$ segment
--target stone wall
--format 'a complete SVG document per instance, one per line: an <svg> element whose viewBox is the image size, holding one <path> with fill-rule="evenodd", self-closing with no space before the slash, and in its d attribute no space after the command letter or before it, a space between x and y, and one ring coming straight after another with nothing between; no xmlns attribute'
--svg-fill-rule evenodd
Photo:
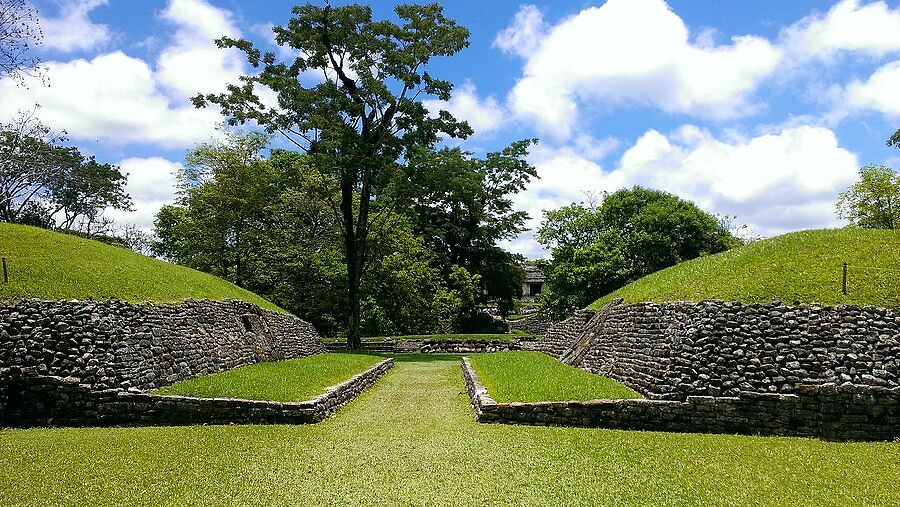
<svg viewBox="0 0 900 507"><path fill-rule="evenodd" d="M826 384L796 386L797 394L787 394L743 392L735 397L689 396L685 401L638 399L524 403L498 403L490 397L467 358L462 359L462 372L476 419L481 422L592 427L639 430L816 437L831 440L857 440L864 441L900 439L900 388Z"/></svg>
<svg viewBox="0 0 900 507"><path fill-rule="evenodd" d="M385 359L366 371L342 383L330 388L323 394L310 400L292 403L218 398L192 398L180 396L163 396L132 390L112 389L96 390L71 378L51 376L34 376L26 372L14 372L7 384L16 395L9 397L9 405L5 411L0 411L0 426L30 427L35 426L104 426L218 424L302 424L319 422L335 412L373 384L394 365L393 359Z"/></svg>
<svg viewBox="0 0 900 507"><path fill-rule="evenodd" d="M446 340L424 339L409 339L394 341L390 340L376 341L365 341L361 344L364 350L387 353L462 353L497 352L515 350L521 350L518 340ZM340 351L346 349L346 342L330 342L325 345L329 351Z"/></svg>
<svg viewBox="0 0 900 507"><path fill-rule="evenodd" d="M553 325L553 322L539 313L534 313L525 317L513 320L506 320L508 326L512 329L523 331L537 337L543 337Z"/></svg>
<svg viewBox="0 0 900 507"><path fill-rule="evenodd" d="M291 316L270 311L242 301L188 301L177 304L133 304L120 301L92 302L24 300L0 306L0 367L14 367L37 375L73 378L96 389L135 387L142 390L153 389L188 378L264 361L307 356L325 351L319 335L310 324Z"/></svg>
<svg viewBox="0 0 900 507"><path fill-rule="evenodd" d="M595 312L583 311L553 327L542 340L522 344L524 348L541 351L558 358L566 356L579 338L589 349L575 366L616 379L643 393L650 398L684 400L689 396L718 396L735 397L744 392L792 394L802 385L843 384L891 388L900 386L900 312L875 307L798 305L790 306L779 303L760 305L710 301L698 303L643 303L608 307L600 318L591 320Z"/></svg>
<svg viewBox="0 0 900 507"><path fill-rule="evenodd" d="M133 304L120 301L97 302L23 300L0 304L0 371L7 370L0 377L0 417L14 408L24 414L23 403L45 403L27 393L46 392L46 385L79 386L75 390L60 386L61 393L83 403L86 397L119 396L118 391L147 391L185 379L264 361L303 357L325 351L319 335L310 324L291 316L263 309L243 301L188 301L176 304Z"/></svg>
<svg viewBox="0 0 900 507"><path fill-rule="evenodd" d="M581 333L588 322L593 317L595 312L587 310L581 310L576 312L569 318L553 325L548 329L544 336L533 340L524 340L520 342L523 349L539 351L557 358L562 357Z"/></svg>

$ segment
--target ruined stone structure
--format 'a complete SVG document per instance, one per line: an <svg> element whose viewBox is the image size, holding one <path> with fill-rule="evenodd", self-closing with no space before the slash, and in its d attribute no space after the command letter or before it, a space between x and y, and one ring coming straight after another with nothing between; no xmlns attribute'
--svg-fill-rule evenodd
<svg viewBox="0 0 900 507"><path fill-rule="evenodd" d="M98 403L141 393L188 378L264 361L303 357L325 351L319 335L310 324L291 316L263 309L242 301L188 301L177 304L133 304L120 301L93 302L24 300L0 305L0 421L3 425L66 421L73 424L91 424L101 421L96 412ZM58 392L57 402L47 396ZM65 396L73 396L72 403L66 403Z"/></svg>
<svg viewBox="0 0 900 507"><path fill-rule="evenodd" d="M620 381L654 401L676 402L660 413L662 405L628 401L590 405L591 416L584 415L582 405L571 405L564 413L578 414L582 422L567 420L569 424L584 425L584 416L599 426L683 430L692 426L698 431L754 432L768 434L820 435L827 438L882 439L900 434L900 412L897 395L900 383L900 312L876 307L764 304L709 301L698 303L668 303L612 304L598 311L581 311L550 329L543 339L519 343L524 348L544 352L562 361ZM750 417L756 415L772 422L771 427ZM501 417L509 420L522 419L518 413ZM561 424L559 413L548 419ZM634 416L627 424L619 421Z"/></svg>

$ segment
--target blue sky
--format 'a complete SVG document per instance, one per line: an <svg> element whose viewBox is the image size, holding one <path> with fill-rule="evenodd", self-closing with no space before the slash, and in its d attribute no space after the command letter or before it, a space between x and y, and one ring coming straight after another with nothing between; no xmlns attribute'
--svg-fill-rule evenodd
<svg viewBox="0 0 900 507"><path fill-rule="evenodd" d="M498 149L519 138L536 137L542 141L530 156L541 177L514 201L532 216L530 227L538 226L542 211L585 199L585 195L638 184L667 190L693 200L712 213L737 215L736 224L748 224L755 235L769 236L797 229L841 226L833 212L834 197L852 182L860 166L873 162L900 168L900 150L885 147L885 141L900 125L900 5L895 1L790 1L612 0L608 2L446 2L445 13L471 30L470 47L454 57L436 60L429 71L457 84L450 103L428 102L431 110L447 109L471 123L478 133L461 144L475 153ZM214 91L250 70L239 55L215 49L211 40L221 35L243 36L270 50L270 26L287 22L292 2L220 0L36 0L46 40L38 53L46 64L50 87L33 82L25 89L8 80L0 81L0 119L8 120L19 110L40 102L39 116L50 126L67 131L72 144L126 170L137 211L110 213L118 222L150 227L157 208L174 199L173 176L189 148L210 138L220 117L214 110L194 110L186 99L199 91ZM546 255L527 232L503 245L532 257ZM373 2L374 17L391 17L394 2Z"/></svg>

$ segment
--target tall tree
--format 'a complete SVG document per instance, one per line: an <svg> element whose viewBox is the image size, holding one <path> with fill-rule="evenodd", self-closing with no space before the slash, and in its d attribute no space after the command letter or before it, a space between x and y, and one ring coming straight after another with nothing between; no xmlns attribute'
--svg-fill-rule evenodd
<svg viewBox="0 0 900 507"><path fill-rule="evenodd" d="M23 111L9 124L0 124L0 221L18 222L23 214L41 207L40 201L45 195L48 186L65 178L65 168L70 168L77 163L76 149L62 147L60 143L65 140L63 134L54 132L39 121L35 115L36 110Z"/></svg>
<svg viewBox="0 0 900 507"><path fill-rule="evenodd" d="M40 44L43 38L37 19L37 14L33 7L25 0L0 0L0 78L12 78L21 84L25 77L38 74L40 60L31 53L33 47Z"/></svg>
<svg viewBox="0 0 900 507"><path fill-rule="evenodd" d="M517 265L522 260L496 246L498 241L508 239L523 231L528 214L513 208L512 196L525 188L529 181L537 175L536 170L525 160L529 146L537 140L522 140L514 143L500 151L488 153L483 159L476 158L458 148L446 148L438 151L421 149L410 157L408 166L395 190L398 200L404 203L418 234L422 235L429 247L443 259L444 270L449 273L451 265L457 265L480 277L481 293L485 300L497 303L503 312L509 311L523 281L524 273Z"/></svg>
<svg viewBox="0 0 900 507"><path fill-rule="evenodd" d="M448 101L452 87L450 82L433 78L425 69L433 57L452 55L467 47L469 31L444 16L441 5L400 5L394 10L401 23L373 20L370 6L319 7L309 4L292 8L293 17L286 26L273 28L277 44L290 48L297 56L292 62L278 63L274 52L261 53L251 42L224 37L216 42L220 48L237 48L245 52L251 66L262 69L257 75L241 77L242 85L230 85L226 93L194 97L196 107L218 104L231 125L252 121L282 136L312 157L315 168L332 175L338 187L339 202L334 203L334 211L340 214L347 270L348 312L348 348L360 347L360 284L367 260L367 244L371 226L384 222L392 210L372 208L372 201L399 166L398 161L415 149L433 146L442 134L452 137L466 137L472 130L445 111L432 118L420 98L424 94ZM278 105L265 104L257 93L256 84L276 92ZM305 85L310 74L319 74L321 81L315 85Z"/></svg>
<svg viewBox="0 0 900 507"><path fill-rule="evenodd" d="M133 209L131 198L125 190L127 175L122 173L118 166L97 162L94 157L85 158L75 149L70 159L72 163L64 167L58 177L51 180L46 187L46 196L50 209L49 217L63 229L80 231L89 236L108 232L111 221L102 214L109 208L129 211ZM61 219L56 217L61 213Z"/></svg>
<svg viewBox="0 0 900 507"><path fill-rule="evenodd" d="M850 221L859 227L887 229L895 229L900 228L900 175L891 168L879 165L868 165L860 169L860 179L839 195L836 204L837 217Z"/></svg>

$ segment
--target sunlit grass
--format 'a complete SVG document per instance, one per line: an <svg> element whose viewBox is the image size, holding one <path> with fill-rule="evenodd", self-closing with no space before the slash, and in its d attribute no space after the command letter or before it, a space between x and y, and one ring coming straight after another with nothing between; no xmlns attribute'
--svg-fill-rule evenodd
<svg viewBox="0 0 900 507"><path fill-rule="evenodd" d="M459 355L397 356L397 366L365 393L322 424L295 426L220 426L0 431L0 506L234 505L251 506L338 505L513 505L556 506L589 505L806 506L900 504L900 443L829 443L811 439L705 435L481 424L474 421L460 373Z"/></svg>
<svg viewBox="0 0 900 507"><path fill-rule="evenodd" d="M33 298L52 300L106 300L117 299L132 302L176 302L188 299L208 299L212 300L233 299L246 301L271 310L284 311L261 297L215 276L141 255L130 250L66 234L28 226L0 223L0 256L8 258L9 284L0 283L0 301Z"/></svg>
<svg viewBox="0 0 900 507"><path fill-rule="evenodd" d="M264 362L186 380L158 389L158 394L187 396L204 398L218 397L289 402L304 401L324 393L326 388L347 380L373 366L383 358L367 354L339 353L326 353L303 358L272 362Z"/></svg>
<svg viewBox="0 0 900 507"><path fill-rule="evenodd" d="M527 351L511 351L489 354L472 354L470 357L477 374L492 398L499 402L526 402L642 398L640 394L618 382L562 363L542 353Z"/></svg>
<svg viewBox="0 0 900 507"><path fill-rule="evenodd" d="M893 308L900 307L900 232L884 230L841 229L801 231L761 241L716 255L691 260L647 276L596 301L591 307L596 308L616 298L623 298L626 303L646 301L662 302L669 301L731 300L749 303L765 303L777 300L787 303L798 302L815 302L825 304L862 304ZM842 265L848 263L848 295L842 294Z"/></svg>

